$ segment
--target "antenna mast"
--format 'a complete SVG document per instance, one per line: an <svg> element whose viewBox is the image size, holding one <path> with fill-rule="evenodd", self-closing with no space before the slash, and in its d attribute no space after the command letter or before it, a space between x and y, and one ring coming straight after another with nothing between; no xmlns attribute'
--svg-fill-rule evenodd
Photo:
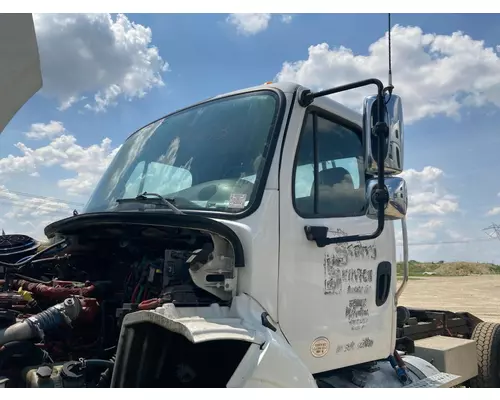
<svg viewBox="0 0 500 400"><path fill-rule="evenodd" d="M388 68L389 66L388 73L388 85L393 88L392 81L392 60L391 55L392 57L391 50L391 15L392 14L388 13Z"/></svg>

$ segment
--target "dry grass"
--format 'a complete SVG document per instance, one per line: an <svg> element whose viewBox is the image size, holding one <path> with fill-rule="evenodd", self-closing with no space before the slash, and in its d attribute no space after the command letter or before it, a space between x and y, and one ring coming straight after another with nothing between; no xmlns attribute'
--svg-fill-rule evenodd
<svg viewBox="0 0 500 400"><path fill-rule="evenodd" d="M447 262L439 261L441 262L424 263L412 260L409 262L410 276L424 276L428 275L443 276L460 276L483 275L493 275L500 274L500 265L483 263L463 262ZM402 263L398 263L398 274L402 274L403 267Z"/></svg>

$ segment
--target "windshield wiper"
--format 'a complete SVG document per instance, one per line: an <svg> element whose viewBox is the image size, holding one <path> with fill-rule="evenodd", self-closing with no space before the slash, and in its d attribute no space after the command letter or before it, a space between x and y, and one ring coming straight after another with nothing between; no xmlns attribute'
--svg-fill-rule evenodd
<svg viewBox="0 0 500 400"><path fill-rule="evenodd" d="M140 194L134 198L130 199L116 199L117 203L131 202L136 201L144 201L151 200L146 196L152 196L157 198L160 199L161 203L165 205L172 210L175 214L184 215L184 213L179 209L172 204L175 200L173 199L168 199L158 194L154 193L151 193L145 192L141 194Z"/></svg>

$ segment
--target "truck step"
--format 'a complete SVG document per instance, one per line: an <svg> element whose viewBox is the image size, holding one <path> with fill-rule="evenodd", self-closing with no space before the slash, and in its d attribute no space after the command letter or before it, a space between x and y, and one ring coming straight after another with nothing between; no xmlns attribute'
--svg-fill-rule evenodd
<svg viewBox="0 0 500 400"><path fill-rule="evenodd" d="M457 385L463 382L460 376L452 374L441 372L421 380L416 381L409 385L403 387L405 388L449 388Z"/></svg>

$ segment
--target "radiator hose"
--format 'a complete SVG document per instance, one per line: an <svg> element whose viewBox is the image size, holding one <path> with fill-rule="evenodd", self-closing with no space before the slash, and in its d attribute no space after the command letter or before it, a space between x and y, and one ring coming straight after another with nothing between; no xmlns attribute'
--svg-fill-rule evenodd
<svg viewBox="0 0 500 400"><path fill-rule="evenodd" d="M0 346L13 341L23 341L35 338L43 339L44 332L56 328L63 323L69 324L78 317L82 308L80 300L76 297L72 297L66 299L61 303L55 305L39 313L32 316L21 322L16 323L4 329L0 330Z"/></svg>

